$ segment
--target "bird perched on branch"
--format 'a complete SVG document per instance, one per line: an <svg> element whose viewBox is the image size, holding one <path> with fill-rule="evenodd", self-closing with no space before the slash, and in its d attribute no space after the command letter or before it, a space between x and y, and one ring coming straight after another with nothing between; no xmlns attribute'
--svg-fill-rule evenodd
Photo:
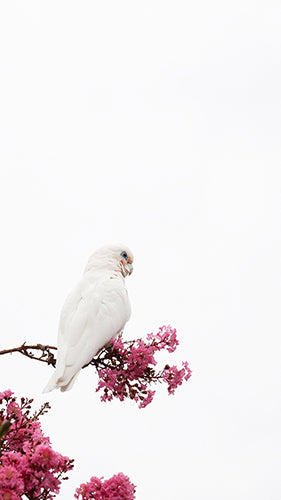
<svg viewBox="0 0 281 500"><path fill-rule="evenodd" d="M48 392L58 387L63 391L71 389L80 370L84 365L88 364L109 341L112 337L116 337L123 329L131 314L131 309L124 278L133 272L133 255L129 248L122 245L108 245L99 249L90 257L81 279L65 301L61 314L58 336L58 352L55 372L48 383L43 392Z"/></svg>

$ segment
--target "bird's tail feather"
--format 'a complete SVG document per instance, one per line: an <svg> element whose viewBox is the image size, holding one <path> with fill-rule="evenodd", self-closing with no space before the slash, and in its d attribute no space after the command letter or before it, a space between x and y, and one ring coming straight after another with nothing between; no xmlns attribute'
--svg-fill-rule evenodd
<svg viewBox="0 0 281 500"><path fill-rule="evenodd" d="M56 371L55 371L51 378L45 387L42 392L45 393L50 392L56 388L58 387L57 382L57 375Z"/></svg>
<svg viewBox="0 0 281 500"><path fill-rule="evenodd" d="M80 371L81 370L75 371L73 374L73 366L72 369L70 367L66 367L63 373L58 373L57 369L49 381L46 386L43 390L43 393L49 392L55 389L60 388L62 392L64 392L71 389Z"/></svg>
<svg viewBox="0 0 281 500"><path fill-rule="evenodd" d="M79 374L80 370L66 383L65 382L60 385L60 390L63 392L70 390L74 384L75 381Z"/></svg>

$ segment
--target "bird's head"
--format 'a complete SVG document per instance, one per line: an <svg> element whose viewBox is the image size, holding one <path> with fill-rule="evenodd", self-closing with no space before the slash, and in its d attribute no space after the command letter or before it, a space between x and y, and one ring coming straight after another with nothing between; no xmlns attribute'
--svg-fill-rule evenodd
<svg viewBox="0 0 281 500"><path fill-rule="evenodd" d="M112 268L116 271L121 273L124 278L129 275L133 272L133 255L130 249L124 245L120 244L116 245L108 245L101 248L96 251L91 257L88 264L87 268L92 267L92 263L96 264L99 266Z"/></svg>
<svg viewBox="0 0 281 500"><path fill-rule="evenodd" d="M133 271L133 256L132 252L126 247L126 248L121 247L123 248L120 253L119 257L121 272L123 276L124 277L125 277L129 274L130 276Z"/></svg>

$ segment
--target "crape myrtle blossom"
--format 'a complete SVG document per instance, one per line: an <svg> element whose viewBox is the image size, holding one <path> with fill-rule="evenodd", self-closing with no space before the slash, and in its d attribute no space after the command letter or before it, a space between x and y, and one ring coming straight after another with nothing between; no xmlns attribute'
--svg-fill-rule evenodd
<svg viewBox="0 0 281 500"><path fill-rule="evenodd" d="M81 500L88 500L92 499L99 500L135 500L135 485L130 482L129 478L122 473L118 473L120 474L115 475L109 479L103 481L103 476L102 478L92 477L88 483L83 484L77 489L75 494L75 498Z"/></svg>
<svg viewBox="0 0 281 500"><path fill-rule="evenodd" d="M23 498L42 500L47 500L52 498L59 492L61 480L67 479L66 473L73 468L73 461L52 449L49 438L43 435L39 419L49 408L49 404L45 403L38 412L31 415L31 407L32 399L22 398L18 404L10 389L0 393L0 500L17 500Z"/></svg>
<svg viewBox="0 0 281 500"><path fill-rule="evenodd" d="M31 415L31 407L32 399L22 398L18 404L11 390L7 390L0 393L0 500L20 500L24 498L31 500L48 500L54 498L59 493L61 481L69 478L65 475L73 468L73 461L52 449L49 438L43 435L39 419L50 408L49 403L43 404L39 411ZM74 498L85 500L91 499L102 500L135 500L135 487L122 472L107 480L103 481L98 478L92 477L89 483L82 484L76 491Z"/></svg>
<svg viewBox="0 0 281 500"><path fill-rule="evenodd" d="M182 368L166 365L163 370L158 371L154 368L156 364L155 355L157 352L165 349L170 353L174 352L179 343L177 338L176 331L169 326L162 326L156 334L151 333L147 335L146 341L139 339L132 341L124 341L120 338L111 340L111 345L103 350L97 358L91 362L97 370L99 378L98 385L96 391L102 391L101 401L110 401L115 397L122 401L126 398L130 398L138 403L139 408L143 408L152 402L155 392L147 387L158 382L163 382L168 385L167 389L169 394L174 394L176 388L191 377L191 371L187 362L182 362Z"/></svg>
<svg viewBox="0 0 281 500"><path fill-rule="evenodd" d="M18 402L10 389L0 393L0 500L49 500L55 497L59 492L62 480L68 479L67 474L73 467L73 461L52 449L50 439L43 434L39 418L50 409L49 403L43 404L38 412L31 414L31 405L34 400L22 397ZM167 383L168 394L174 394L175 389L190 378L191 372L187 362L182 362L182 367L165 365L163 369L157 370L155 356L158 351L166 350L170 353L174 352L178 345L176 331L169 326L162 326L156 334L148 334L145 341L141 339L130 341L124 341L120 338L111 340L111 344L104 348L89 364L94 365L99 377L97 391L101 391L101 401L109 401L116 397L122 401L126 398L134 400L142 409L152 402L155 392L148 387L158 382ZM89 482L81 485L76 489L75 498L79 500L135 500L135 487L122 472L108 479L92 477ZM0 353L19 352L26 356L55 366L56 360L51 350L57 351L55 347L42 345L28 346L24 343L19 348L7 349ZM42 351L41 356L34 356L34 351Z"/></svg>
<svg viewBox="0 0 281 500"><path fill-rule="evenodd" d="M165 365L163 369L157 370L155 356L158 351L166 350L170 353L174 352L179 344L176 331L169 326L162 326L156 334L152 333L148 334L145 341L141 339L125 341L120 338L114 338L88 363L81 368L93 365L98 374L99 378L96 391L101 391L100 400L105 401L110 401L115 397L122 401L129 398L137 403L140 409L152 402L155 391L148 387L161 381L167 384L168 394L174 394L175 389L190 378L191 372L187 362L182 362L182 367ZM56 363L55 353L57 348L53 346L39 344L27 346L25 342L21 346L0 351L0 355L14 352L18 352L29 358L44 362L55 367Z"/></svg>

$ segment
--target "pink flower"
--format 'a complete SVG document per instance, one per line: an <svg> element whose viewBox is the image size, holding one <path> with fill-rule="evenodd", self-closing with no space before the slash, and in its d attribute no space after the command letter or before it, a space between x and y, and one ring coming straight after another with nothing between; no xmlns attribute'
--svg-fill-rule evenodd
<svg viewBox="0 0 281 500"><path fill-rule="evenodd" d="M139 407L139 408L143 408L145 407L152 402L154 396L156 391L147 390L147 396L140 402Z"/></svg>
<svg viewBox="0 0 281 500"><path fill-rule="evenodd" d="M2 409L0 405L0 422L7 420L10 424L7 433L2 437L1 446L2 454L0 460L0 500L8 499L13 500L21 498L21 494L29 498L43 499L46 500L53 498L53 493L58 493L60 488L61 481L64 477L66 472L73 468L73 461L68 458L63 456L52 449L49 438L43 435L38 417L36 414L32 417L29 416L32 401L21 397L20 404L16 402L15 398L8 394L2 401ZM41 408L40 412L44 413L49 406L47 403Z"/></svg>
<svg viewBox="0 0 281 500"><path fill-rule="evenodd" d="M16 491L6 489L2 489L4 490L0 491L0 500L20 500L23 498L14 492Z"/></svg>
<svg viewBox="0 0 281 500"><path fill-rule="evenodd" d="M188 362L183 362L183 368L180 370L175 366L165 368L163 372L163 379L168 385L168 393L170 394L174 394L175 390L178 386L182 384L183 380L187 381L190 377L191 375L191 371L188 366Z"/></svg>
<svg viewBox="0 0 281 500"><path fill-rule="evenodd" d="M187 381L191 376L192 372L188 365L189 364L185 361L186 362L182 362L182 364L185 370L185 374L184 379Z"/></svg>
<svg viewBox="0 0 281 500"><path fill-rule="evenodd" d="M77 489L74 495L76 499L87 500L91 499L100 500L135 500L135 485L130 482L129 478L122 473L120 473L107 480L102 481L103 477L102 478L92 477L88 483L81 484Z"/></svg>
<svg viewBox="0 0 281 500"><path fill-rule="evenodd" d="M167 327L165 326L160 327L158 332L155 334L152 333L147 335L147 339L152 342L152 343L155 347L156 350L160 350L165 348L170 352L174 352L179 344L176 333L176 329L173 330L169 324Z"/></svg>
<svg viewBox="0 0 281 500"><path fill-rule="evenodd" d="M49 445L43 444L39 444L35 449L30 458L30 464L34 467L44 470L46 469L59 470L62 464L63 457L58 453L53 450Z"/></svg>
<svg viewBox="0 0 281 500"><path fill-rule="evenodd" d="M133 341L123 341L120 339L111 339L112 345L103 350L97 359L95 364L99 377L98 385L96 391L103 391L100 398L102 402L110 401L115 397L122 401L128 398L137 402L140 409L144 408L152 402L155 392L156 391L148 390L148 386L160 382L164 382L168 383L168 390L169 394L173 394L176 388L191 376L191 372L186 362L183 363L183 367L180 371L176 366L157 372L155 368L156 364L155 356L156 352L165 349L169 352L174 352L179 343L177 338L176 331L169 326L162 326L156 334L151 333L147 335L147 342L141 339Z"/></svg>
<svg viewBox="0 0 281 500"><path fill-rule="evenodd" d="M20 472L16 468L12 466L4 466L0 468L0 495L9 494L14 496L18 494L17 499L24 493L24 483L21 476Z"/></svg>
<svg viewBox="0 0 281 500"><path fill-rule="evenodd" d="M6 390L1 393L0 394L0 403L3 399L7 399L11 397L13 393L11 390Z"/></svg>

